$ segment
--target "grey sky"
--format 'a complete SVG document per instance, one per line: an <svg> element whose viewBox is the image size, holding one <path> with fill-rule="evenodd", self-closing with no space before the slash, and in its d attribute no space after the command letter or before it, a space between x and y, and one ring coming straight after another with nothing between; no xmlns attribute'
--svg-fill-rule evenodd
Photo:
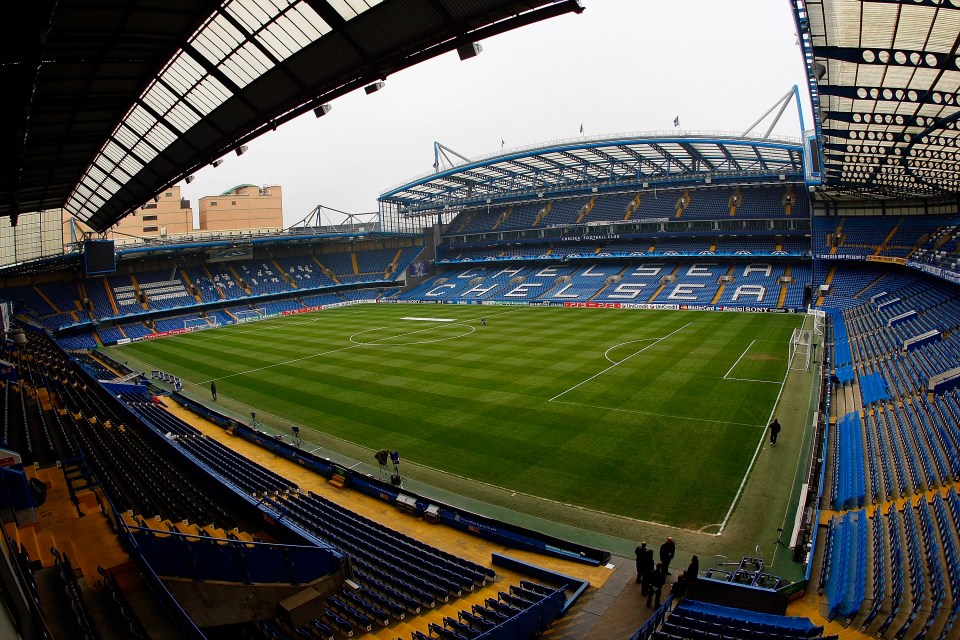
<svg viewBox="0 0 960 640"><path fill-rule="evenodd" d="M800 85L807 127L812 126L803 66L788 0L582 0L586 10L580 15L566 15L481 42L485 50L477 57L463 62L452 52L387 78L385 89L369 96L360 91L334 101L332 112L319 120L310 113L250 143L245 156L228 155L221 167L202 169L190 185L181 184L184 195L194 201L244 183L282 185L285 224L293 224L319 204L354 213L374 211L379 192L432 169L435 139L471 158L499 151L503 139L507 148L578 136L581 123L587 136L625 132L673 130L673 118L679 114L682 130L742 132L794 84ZM801 133L794 108L789 109L775 134L797 137Z"/></svg>

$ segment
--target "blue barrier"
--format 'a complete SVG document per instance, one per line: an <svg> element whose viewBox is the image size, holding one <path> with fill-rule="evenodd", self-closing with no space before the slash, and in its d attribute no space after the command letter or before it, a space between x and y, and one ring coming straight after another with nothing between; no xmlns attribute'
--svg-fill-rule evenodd
<svg viewBox="0 0 960 640"><path fill-rule="evenodd" d="M779 631L784 635L813 637L822 633L823 628L815 625L807 618L788 616L757 612L704 602L684 599L673 609L673 614L707 622L743 629L770 630L775 634Z"/></svg>
<svg viewBox="0 0 960 640"><path fill-rule="evenodd" d="M507 568L523 575L527 575L542 581L557 585L565 585L565 588L573 591L572 595L567 598L560 613L565 613L590 585L589 581L577 578L556 572L497 553L492 553L492 565Z"/></svg>
<svg viewBox="0 0 960 640"><path fill-rule="evenodd" d="M666 618L666 614L672 610L674 597L671 593L666 600L654 613L628 640L649 640L654 634Z"/></svg>

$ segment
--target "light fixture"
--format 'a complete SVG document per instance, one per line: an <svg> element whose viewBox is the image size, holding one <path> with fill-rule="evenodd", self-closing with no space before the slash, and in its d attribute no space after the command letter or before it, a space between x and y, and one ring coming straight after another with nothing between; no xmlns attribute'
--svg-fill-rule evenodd
<svg viewBox="0 0 960 640"><path fill-rule="evenodd" d="M369 95L382 89L386 84L382 81L378 81L369 85L364 88L365 93Z"/></svg>
<svg viewBox="0 0 960 640"><path fill-rule="evenodd" d="M215 168L223 164L223 160L221 159L217 159L212 162L211 165Z"/></svg>
<svg viewBox="0 0 960 640"><path fill-rule="evenodd" d="M160 196L159 194L155 196L154 197L153 199L155 203L158 203L160 200Z"/></svg>
<svg viewBox="0 0 960 640"><path fill-rule="evenodd" d="M236 149L235 152L237 156L241 156L248 150L248 146L246 145L242 145Z"/></svg>
<svg viewBox="0 0 960 640"><path fill-rule="evenodd" d="M457 52L461 61L475 57L482 51L482 46L477 42L471 42L462 44L457 47Z"/></svg>
<svg viewBox="0 0 960 640"><path fill-rule="evenodd" d="M316 117L319 118L325 115L331 111L332 105L328 104L322 104L315 108L313 111Z"/></svg>
<svg viewBox="0 0 960 640"><path fill-rule="evenodd" d="M812 66L813 75L817 81L822 80L826 74L827 68L823 64L818 62L814 62Z"/></svg>
<svg viewBox="0 0 960 640"><path fill-rule="evenodd" d="M187 177L186 175L185 182L186 184L190 184L195 178L195 176L193 175L188 175Z"/></svg>

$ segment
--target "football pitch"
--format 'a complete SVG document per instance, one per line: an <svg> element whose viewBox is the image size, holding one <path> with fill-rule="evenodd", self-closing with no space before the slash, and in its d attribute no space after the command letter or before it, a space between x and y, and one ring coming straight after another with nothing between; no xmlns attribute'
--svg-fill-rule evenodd
<svg viewBox="0 0 960 640"><path fill-rule="evenodd" d="M118 360L132 358L181 377L187 389L209 397L210 381L216 380L219 394L298 424L374 450L383 448L399 451L402 459L513 491L622 516L695 530L720 524L734 501L786 378L789 338L804 320L802 315L534 307L366 304L209 330L107 349Z"/></svg>

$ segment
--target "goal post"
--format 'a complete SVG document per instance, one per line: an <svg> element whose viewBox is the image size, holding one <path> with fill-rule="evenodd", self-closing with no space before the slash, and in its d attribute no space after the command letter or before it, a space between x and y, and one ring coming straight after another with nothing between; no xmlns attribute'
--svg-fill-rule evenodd
<svg viewBox="0 0 960 640"><path fill-rule="evenodd" d="M235 321L237 324L259 320L265 317L265 310L262 308L258 309L245 309L233 311L232 313L236 320Z"/></svg>
<svg viewBox="0 0 960 640"><path fill-rule="evenodd" d="M788 360L790 370L808 371L812 362L813 350L813 336L811 330L804 328L795 328L792 333L789 345Z"/></svg>
<svg viewBox="0 0 960 640"><path fill-rule="evenodd" d="M190 330L208 328L208 327L217 326L217 322L210 322L205 318L193 317L195 318L184 318L183 325L184 329Z"/></svg>
<svg viewBox="0 0 960 640"><path fill-rule="evenodd" d="M813 318L814 327L813 328L813 332L816 336L820 336L824 335L824 331L826 312L821 309L809 309L809 313Z"/></svg>

